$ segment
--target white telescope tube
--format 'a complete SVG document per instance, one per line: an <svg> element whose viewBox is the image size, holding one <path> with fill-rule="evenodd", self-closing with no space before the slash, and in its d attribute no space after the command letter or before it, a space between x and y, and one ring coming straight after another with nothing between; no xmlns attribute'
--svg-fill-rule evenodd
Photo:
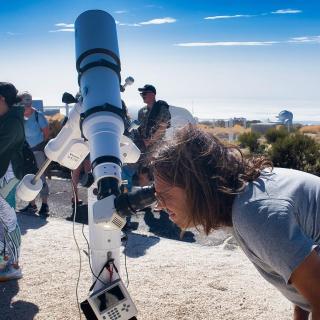
<svg viewBox="0 0 320 320"><path fill-rule="evenodd" d="M82 129L85 137L89 140L90 148L90 158L92 163L94 176L96 182L105 177L114 177L121 183L121 173L120 162L115 159L121 160L120 147L120 140L124 130L124 126L123 121L120 115L106 109L87 115L95 107L105 105L110 105L121 112L122 108L120 93L120 81L119 77L120 69L120 63L115 20L106 12L99 10L91 10L83 13L78 17L75 23L75 34L77 66L80 79L80 86L83 99L83 108L87 116L83 121ZM106 64L111 63L111 68ZM118 68L119 72L114 71Z"/></svg>
<svg viewBox="0 0 320 320"><path fill-rule="evenodd" d="M120 93L120 64L115 21L112 16L102 10L92 10L82 13L75 22L75 36L77 67L81 92L83 99L82 130L85 137L89 141L90 155L95 183L88 191L88 207L90 250L93 271L97 275L111 256L119 269L119 257L121 241L121 234L118 228L102 223L95 223L97 217L102 220L104 216L107 223L114 214L114 199L121 181L121 164L122 156L120 150L120 143L124 130L124 124L121 116L122 108ZM111 186L103 195L103 199L99 201L93 193L93 189L98 186L100 182ZM106 283L110 280L110 276L105 269L99 278ZM97 281L94 288L96 290L103 286L101 282ZM118 277L115 273L113 279Z"/></svg>

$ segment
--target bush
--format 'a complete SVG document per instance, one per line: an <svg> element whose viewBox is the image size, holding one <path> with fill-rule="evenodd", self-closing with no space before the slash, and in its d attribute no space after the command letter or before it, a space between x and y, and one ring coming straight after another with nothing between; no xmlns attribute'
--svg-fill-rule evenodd
<svg viewBox="0 0 320 320"><path fill-rule="evenodd" d="M240 143L240 147L248 147L251 153L260 153L260 146L258 140L260 138L260 134L253 132L248 132L239 135L238 140Z"/></svg>
<svg viewBox="0 0 320 320"><path fill-rule="evenodd" d="M275 167L281 167L295 169L311 173L316 175L320 175L320 147L318 143L313 139L309 137L299 133L294 133L296 134L291 134L281 139L277 139L277 140L272 146L270 153L270 157Z"/></svg>
<svg viewBox="0 0 320 320"><path fill-rule="evenodd" d="M49 139L55 138L60 131L62 127L62 122L64 118L64 116L60 114L55 115L50 117L46 117L48 118L49 126Z"/></svg>
<svg viewBox="0 0 320 320"><path fill-rule="evenodd" d="M62 123L65 117L64 115L60 114L55 114L57 115L47 117L49 124L49 140L55 138L60 131L62 127ZM47 176L51 178L53 175L65 178L71 178L70 171L70 170L60 165L59 163L55 162L51 162L47 171Z"/></svg>
<svg viewBox="0 0 320 320"><path fill-rule="evenodd" d="M266 133L265 134L266 141L270 144L275 143L278 139L282 139L288 136L289 132L288 134L288 130L282 127L278 129L276 128L272 128L268 129Z"/></svg>

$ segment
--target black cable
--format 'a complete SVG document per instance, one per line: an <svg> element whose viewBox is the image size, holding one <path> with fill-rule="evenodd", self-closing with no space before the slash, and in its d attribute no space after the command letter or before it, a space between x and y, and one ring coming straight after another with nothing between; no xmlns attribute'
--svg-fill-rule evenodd
<svg viewBox="0 0 320 320"><path fill-rule="evenodd" d="M104 266L101 269L97 277L96 275L95 275L90 264L90 259L88 254L89 263L92 274L94 275L96 279L91 286L89 290L90 292L94 287L95 285L98 280L104 284L104 285L108 286L109 285L105 283L99 278L104 269L104 268L108 267L112 264L114 268L120 279L121 279L118 269L114 262L114 258L112 258L108 259ZM126 253L125 255L125 266L127 281L127 288L129 285L129 279L126 261ZM86 237L83 232L83 235L86 240L88 248L89 254L90 252L90 247ZM126 240L125 251L127 246L127 241ZM128 239L127 235L128 234L124 233L126 235L126 239ZM81 229L83 230L83 228Z"/></svg>
<svg viewBox="0 0 320 320"><path fill-rule="evenodd" d="M109 267L110 265L110 263L112 263L115 269L115 270L119 276L120 277L118 270L115 265L114 263L114 259L112 257L110 260L109 258L105 264L104 264L99 273L97 278L91 286L89 290L90 292L93 289L96 283L104 269L105 268ZM110 283L111 281L111 276L110 278Z"/></svg>
<svg viewBox="0 0 320 320"><path fill-rule="evenodd" d="M125 239L124 251L125 267L127 282L127 286L126 284L127 289L129 286L129 282L130 284L129 279L127 265L127 255L126 253L128 241L128 234L126 232L122 232L125 234L126 241Z"/></svg>

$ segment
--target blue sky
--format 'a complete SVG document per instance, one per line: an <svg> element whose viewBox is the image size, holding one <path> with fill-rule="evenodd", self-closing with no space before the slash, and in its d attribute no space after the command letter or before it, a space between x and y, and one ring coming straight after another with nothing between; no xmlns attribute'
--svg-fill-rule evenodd
<svg viewBox="0 0 320 320"><path fill-rule="evenodd" d="M12 81L21 91L28 90L36 97L44 100L45 105L60 105L61 96L64 91L75 93L77 89L75 63L73 23L79 14L88 9L102 9L113 15L117 24L123 78L131 74L135 79L135 84L127 90L123 97L132 112L143 105L136 89L148 82L157 86L158 97L172 104L186 107L200 118L221 118L233 116L245 116L249 118L271 118L284 108L293 111L297 120L320 120L320 2L316 0L276 1L268 0L154 1L106 1L98 0L6 1L0 0L0 72L2 81Z"/></svg>

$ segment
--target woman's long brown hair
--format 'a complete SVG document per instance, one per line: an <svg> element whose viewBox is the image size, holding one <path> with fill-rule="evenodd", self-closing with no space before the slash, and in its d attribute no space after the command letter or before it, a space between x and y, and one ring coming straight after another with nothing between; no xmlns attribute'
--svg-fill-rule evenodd
<svg viewBox="0 0 320 320"><path fill-rule="evenodd" d="M271 162L263 157L248 159L244 158L243 154L237 146L226 144L221 141L217 138L199 129L194 126L188 125L176 133L175 138L171 143L159 149L153 158L153 166L156 174L169 184L183 188L186 192L187 206L190 210L188 213L190 225L202 225L206 233L223 226L232 226L232 206L235 196L244 190L247 182L252 181L258 178L262 170L272 166Z"/></svg>

